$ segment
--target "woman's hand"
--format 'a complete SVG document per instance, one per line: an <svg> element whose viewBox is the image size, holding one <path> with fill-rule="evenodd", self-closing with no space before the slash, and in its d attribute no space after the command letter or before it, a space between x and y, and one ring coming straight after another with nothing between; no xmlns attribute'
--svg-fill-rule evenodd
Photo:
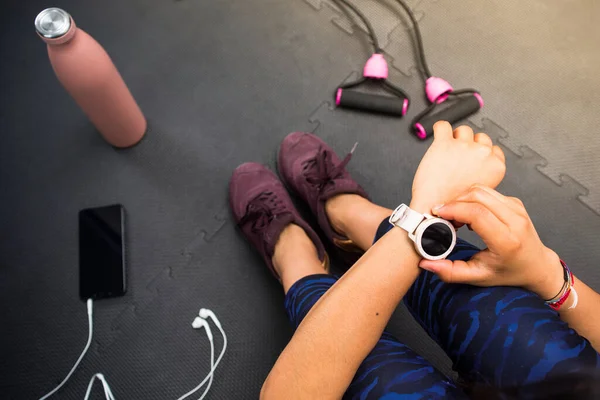
<svg viewBox="0 0 600 400"><path fill-rule="evenodd" d="M497 146L493 146L492 140L484 133L478 133L474 136L473 130L467 126L461 126L453 131L449 122L441 121L434 125L434 141L421 161L413 182L411 208L423 213L429 213L435 205L444 204L464 192L474 184L480 184L494 188L502 181L506 170L504 152Z"/></svg>
<svg viewBox="0 0 600 400"><path fill-rule="evenodd" d="M536 293L543 298L551 298L559 292L564 282L564 271L557 255L542 243L521 201L513 197L507 197L488 187L476 185L451 202L432 212L445 219L469 225L483 240L489 248L478 253L468 261L457 261L443 260L437 261L421 260L420 267L435 273L445 282L454 283L464 283L480 286L521 286Z"/></svg>

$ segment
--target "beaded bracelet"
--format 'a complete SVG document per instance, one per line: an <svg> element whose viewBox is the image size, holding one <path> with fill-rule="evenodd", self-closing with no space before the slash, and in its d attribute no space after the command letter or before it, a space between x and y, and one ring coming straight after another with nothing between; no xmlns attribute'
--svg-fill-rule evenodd
<svg viewBox="0 0 600 400"><path fill-rule="evenodd" d="M574 277L567 264L562 260L560 260L562 266L565 272L565 282L559 293L553 298L545 301L546 304L557 312L566 301L569 297L571 293L575 291L573 287L575 282ZM576 305L574 304L569 308L572 308Z"/></svg>

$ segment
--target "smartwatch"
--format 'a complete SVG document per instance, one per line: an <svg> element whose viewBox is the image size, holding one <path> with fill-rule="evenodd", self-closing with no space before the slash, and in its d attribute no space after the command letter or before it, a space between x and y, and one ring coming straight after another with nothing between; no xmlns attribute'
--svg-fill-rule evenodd
<svg viewBox="0 0 600 400"><path fill-rule="evenodd" d="M423 258L430 260L438 260L445 259L452 251L456 244L456 230L450 222L441 218L432 216L427 214L422 214L413 210L403 203L394 210L394 211L389 219L389 223L408 232L409 237L415 244L416 249Z"/></svg>

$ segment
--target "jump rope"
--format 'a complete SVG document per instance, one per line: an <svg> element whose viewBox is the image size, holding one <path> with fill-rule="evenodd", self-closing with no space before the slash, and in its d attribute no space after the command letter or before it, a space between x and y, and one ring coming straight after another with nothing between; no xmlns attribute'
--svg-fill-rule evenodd
<svg viewBox="0 0 600 400"><path fill-rule="evenodd" d="M354 13L363 23L366 29L374 50L373 54L366 63L363 70L363 76L355 81L341 85L335 90L334 97L336 106L403 117L407 113L410 101L409 96L400 88L388 81L388 66L371 23L359 9L347 0L335 0ZM439 120L444 120L455 123L477 112L484 104L482 97L478 91L470 88L455 90L448 82L441 78L433 76L427 63L421 34L418 23L410 7L402 0L396 0L408 16L414 28L414 38L418 61L421 67L419 71L423 80L425 93L430 104L412 120L411 125L412 132L420 139L425 139L433 135L433 124ZM368 83L378 85L393 96L389 96L353 90L357 87Z"/></svg>
<svg viewBox="0 0 600 400"><path fill-rule="evenodd" d="M227 337L221 324L214 312L208 309L202 308L197 316L192 323L192 328L197 329L204 328L209 341L211 350L210 363L211 367L209 372L198 385L177 399L178 400L183 400L198 392L208 381L207 385L199 399L203 400L210 390L213 380L215 370L221 361L225 353L227 346ZM71 377L76 370L86 354L91 344L93 336L93 299L87 299L88 329L88 338L84 349L67 375L55 388L38 400L45 400L52 396L62 388ZM84 400L88 400L95 380L98 379L102 384L106 400L115 400L114 395L105 377L102 373L95 373L89 381L85 395ZM208 320L210 319L220 332L223 338L223 346L217 360L214 359L215 353L215 349L212 331Z"/></svg>

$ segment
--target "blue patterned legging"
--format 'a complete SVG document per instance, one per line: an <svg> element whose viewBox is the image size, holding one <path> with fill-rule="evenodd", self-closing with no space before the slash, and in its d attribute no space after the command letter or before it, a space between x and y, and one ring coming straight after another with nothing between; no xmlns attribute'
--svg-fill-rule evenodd
<svg viewBox="0 0 600 400"><path fill-rule="evenodd" d="M485 288L466 285L443 283L435 274L423 271L404 297L404 301L413 316L450 357L461 379L470 384L490 385L499 388L525 385L568 373L597 368L600 364L600 357L585 338L581 337L564 322L533 293L515 287L491 287ZM427 361L385 331L377 344L360 366L344 397L348 399L375 399L465 398L465 393ZM286 294L285 307L292 324L297 327L314 304L337 280L334 276L321 274L304 277L294 284ZM480 249L460 240L449 259L468 259ZM390 225L385 221L379 226L375 242L389 230Z"/></svg>

